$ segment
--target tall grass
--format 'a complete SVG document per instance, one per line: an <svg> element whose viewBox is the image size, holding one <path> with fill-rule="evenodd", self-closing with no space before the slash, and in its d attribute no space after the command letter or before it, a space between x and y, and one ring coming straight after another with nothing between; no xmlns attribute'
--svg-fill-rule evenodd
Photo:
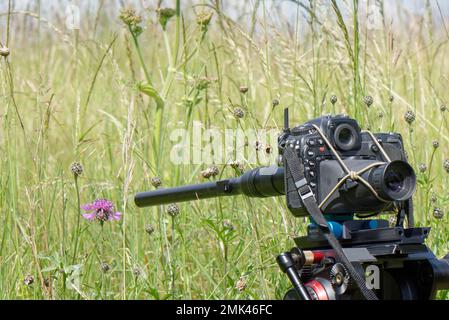
<svg viewBox="0 0 449 320"><path fill-rule="evenodd" d="M172 147L179 142L168 139L174 129L185 128L190 134L184 140L194 142L194 122L199 121L207 128L251 130L282 127L282 107L290 107L293 122L300 123L325 113L347 113L374 131L396 131L403 134L411 162L418 172L419 186L415 200L416 223L433 227L427 244L440 256L448 252L448 174L442 164L449 157L447 111L440 110L448 101L448 47L447 19L432 0L424 15L411 12L398 1L399 17L391 24L382 1L372 1L382 15L381 23L374 29L367 27L367 12L361 1L331 1L324 6L314 1L295 1L293 18L281 10L283 2L161 1L160 9L171 8L174 14L163 28L160 22L162 12L153 3L147 8L136 6L136 13L142 16L142 33L137 33L119 21L120 7L100 0L100 9L91 14L81 11L81 31L66 31L63 18L43 16L44 2L34 0L26 11L15 10L15 1L10 0L8 11L0 13L2 45L10 49L10 55L1 58L0 75L1 126L0 133L1 166L0 185L1 230L0 241L0 297L4 299L141 299L208 298L213 299L256 298L281 298L288 287L288 281L275 265L275 255L292 247L295 236L305 231L306 220L293 218L288 212L283 199L216 199L180 204L180 214L172 218L165 207L137 209L131 200L135 192L152 188L151 178L159 176L164 187L205 181L201 174L210 164L175 165L169 160ZM80 214L80 206L96 198L110 198L124 215L122 221L101 224L85 221ZM216 163L220 171L218 178L237 175L239 171L223 163ZM76 161L83 165L85 171L75 178L69 166ZM413 111L417 119L410 124L403 119L406 111ZM236 107L244 110L243 119L232 115ZM434 208L442 209L443 219L434 218ZM365 96L373 97L374 103L368 107ZM329 100L333 94L339 99L334 105ZM214 15L208 24L204 19L208 13ZM257 153L262 158L267 142ZM420 164L426 164L427 170L419 172ZM433 140L440 142L434 149Z"/></svg>

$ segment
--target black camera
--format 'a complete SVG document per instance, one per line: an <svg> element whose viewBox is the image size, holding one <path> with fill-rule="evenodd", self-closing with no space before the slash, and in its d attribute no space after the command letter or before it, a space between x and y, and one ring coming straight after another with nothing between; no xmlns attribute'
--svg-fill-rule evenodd
<svg viewBox="0 0 449 320"><path fill-rule="evenodd" d="M305 170L305 176L324 214L343 215L357 213L372 213L388 211L394 209L396 203L405 201L411 198L415 190L416 177L412 168L407 162L401 135L396 133L384 133L372 134L368 132L362 132L357 122L345 115L332 116L328 115L308 122L285 132L279 138L279 152L282 162L286 166L283 155L286 148L292 148L302 162ZM285 177L287 204L291 212L296 216L304 216L308 214L304 207L298 194L291 173L287 169ZM370 168L360 174L361 178L370 185L364 184L350 176L334 190L335 186L349 173L356 173L365 168ZM336 155L340 158L344 166L337 160ZM345 173L345 166L351 171ZM370 186L376 190L373 194Z"/></svg>
<svg viewBox="0 0 449 320"><path fill-rule="evenodd" d="M284 130L279 139L280 167L261 167L248 171L239 177L218 181L139 193L135 197L136 204L140 207L223 196L243 195L260 198L285 195L288 208L296 216L307 216L311 218L306 235L294 238L296 247L276 257L280 269L288 276L293 288L286 293L284 299L327 300L378 299L433 299L438 290L449 289L449 255L439 260L424 243L430 232L429 227L414 227L412 197L416 187L416 177L412 167L408 164L401 135L394 133L380 133L362 132L356 120L343 116L324 116L290 129L287 109L284 115ZM396 220L394 225L383 219L365 219L387 211L396 212Z"/></svg>

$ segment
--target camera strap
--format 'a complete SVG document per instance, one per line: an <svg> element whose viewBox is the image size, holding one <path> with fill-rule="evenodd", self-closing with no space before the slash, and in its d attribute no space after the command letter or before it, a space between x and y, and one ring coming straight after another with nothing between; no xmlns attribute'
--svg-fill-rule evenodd
<svg viewBox="0 0 449 320"><path fill-rule="evenodd" d="M304 167L292 148L285 148L284 155L287 165L286 169L290 171L294 180L296 189L307 211L314 220L330 245L334 250L337 258L346 268L360 290L366 300L378 300L378 299L374 292L366 287L364 278L356 269L346 256L340 243L335 236L330 230L328 226L327 221L317 203L314 195L306 179Z"/></svg>

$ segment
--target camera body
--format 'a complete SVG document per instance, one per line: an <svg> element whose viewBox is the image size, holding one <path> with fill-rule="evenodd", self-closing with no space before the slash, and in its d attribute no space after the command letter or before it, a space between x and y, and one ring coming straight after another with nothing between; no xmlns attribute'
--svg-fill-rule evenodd
<svg viewBox="0 0 449 320"><path fill-rule="evenodd" d="M278 141L280 160L285 169L284 179L287 205L293 215L299 217L308 215L297 192L292 175L287 168L283 153L286 148L293 148L304 166L306 179L318 203L326 197L346 174L340 164L335 158L335 154L328 145L329 142L349 169L355 172L375 163L385 162L385 166L373 169L363 174L363 178L371 183L378 193L389 201L380 201L360 182L349 179L339 188L335 191L322 207L323 214L341 215L371 213L378 213L392 210L399 200L408 200L414 192L414 186L410 185L403 186L405 176L410 175L410 180L414 179L413 169L406 163L406 156L401 135L397 133L378 133L372 136L367 132L362 132L356 120L352 119L345 115L331 116L327 115L322 117L312 120L292 129L287 130L280 136ZM403 176L398 177L396 172L387 168L386 160L373 139L374 136L390 159L394 167L408 166L399 170L403 172ZM393 189L408 187L407 193L398 198L391 194ZM314 125L321 129L321 135Z"/></svg>

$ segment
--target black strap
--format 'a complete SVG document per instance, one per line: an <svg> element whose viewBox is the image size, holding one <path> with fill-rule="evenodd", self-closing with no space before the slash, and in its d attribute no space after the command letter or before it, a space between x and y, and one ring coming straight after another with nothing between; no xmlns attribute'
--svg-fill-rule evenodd
<svg viewBox="0 0 449 320"><path fill-rule="evenodd" d="M295 183L295 186L306 210L314 220L329 243L334 250L337 258L347 269L350 275L354 280L366 300L378 300L378 299L374 292L366 287L364 278L357 272L353 265L346 256L341 245L334 235L329 229L327 222L316 202L314 195L305 177L304 168L298 157L292 149L287 147L284 152L284 156L286 160L288 169L292 175Z"/></svg>

